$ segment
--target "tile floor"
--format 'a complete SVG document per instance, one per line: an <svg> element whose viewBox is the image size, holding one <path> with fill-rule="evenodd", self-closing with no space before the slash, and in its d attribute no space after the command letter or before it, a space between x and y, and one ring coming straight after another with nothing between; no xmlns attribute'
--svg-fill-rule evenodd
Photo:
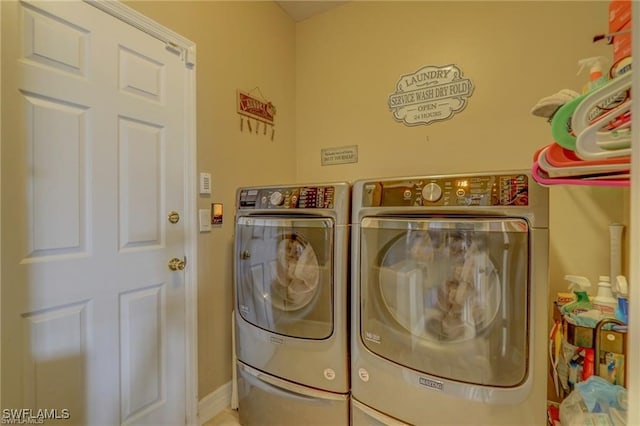
<svg viewBox="0 0 640 426"><path fill-rule="evenodd" d="M212 419L203 424L202 426L240 426L238 418L238 411L227 407L220 413Z"/></svg>

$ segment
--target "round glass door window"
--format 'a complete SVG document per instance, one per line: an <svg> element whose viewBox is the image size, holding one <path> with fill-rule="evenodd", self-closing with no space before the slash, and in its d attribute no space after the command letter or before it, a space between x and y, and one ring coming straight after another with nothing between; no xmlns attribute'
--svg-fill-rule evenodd
<svg viewBox="0 0 640 426"><path fill-rule="evenodd" d="M476 338L494 321L500 308L501 292L499 275L489 255L486 242L480 233L445 230L417 231L411 230L397 238L383 255L379 273L380 294L384 305L393 318L403 327L415 336L438 342L456 342Z"/></svg>
<svg viewBox="0 0 640 426"><path fill-rule="evenodd" d="M277 308L284 311L291 311L303 308L312 301L318 287L319 279L319 266L317 257L312 245L299 235L293 234L287 234L278 242L276 255L275 278L272 283L271 302Z"/></svg>

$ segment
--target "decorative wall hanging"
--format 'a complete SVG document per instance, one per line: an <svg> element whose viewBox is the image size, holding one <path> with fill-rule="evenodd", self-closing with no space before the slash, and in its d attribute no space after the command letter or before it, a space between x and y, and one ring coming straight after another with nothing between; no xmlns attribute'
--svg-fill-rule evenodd
<svg viewBox="0 0 640 426"><path fill-rule="evenodd" d="M396 91L388 97L388 106L395 120L408 126L427 125L437 121L444 121L452 118L454 114L461 112L466 107L467 101L473 92L474 86L469 78L463 78L463 74L458 66L450 64L445 66L425 66L410 74L402 75L396 85Z"/></svg>
<svg viewBox="0 0 640 426"><path fill-rule="evenodd" d="M253 129L251 119L255 120L255 134L259 133L261 122L263 129L263 134L267 136L267 126L271 126L271 140L273 140L275 132L274 123L274 119L276 111L275 107L271 102L266 100L258 87L248 92L238 91L238 102L237 111L241 116L240 130L244 131L244 122L246 118L247 126L250 133L253 133Z"/></svg>

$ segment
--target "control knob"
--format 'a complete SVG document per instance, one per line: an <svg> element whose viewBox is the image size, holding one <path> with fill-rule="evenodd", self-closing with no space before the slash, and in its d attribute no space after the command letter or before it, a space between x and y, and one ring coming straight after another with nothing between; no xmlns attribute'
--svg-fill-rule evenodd
<svg viewBox="0 0 640 426"><path fill-rule="evenodd" d="M423 199L429 202L435 202L440 199L442 195L442 191L441 187L437 184L433 182L426 184L422 190L422 195Z"/></svg>
<svg viewBox="0 0 640 426"><path fill-rule="evenodd" d="M275 206L279 206L283 204L284 200L284 197L282 193L278 191L274 191L270 196L270 203Z"/></svg>

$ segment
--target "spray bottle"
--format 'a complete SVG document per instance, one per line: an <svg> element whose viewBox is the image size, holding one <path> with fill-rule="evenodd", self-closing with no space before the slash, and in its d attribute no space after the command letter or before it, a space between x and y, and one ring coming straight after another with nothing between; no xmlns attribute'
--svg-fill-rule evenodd
<svg viewBox="0 0 640 426"><path fill-rule="evenodd" d="M603 85L607 82L607 77L603 73L604 64L607 62L607 58L602 56L597 56L578 60L579 70L577 75L580 75L587 66L589 70L589 82L583 86L583 93L593 90Z"/></svg>
<svg viewBox="0 0 640 426"><path fill-rule="evenodd" d="M615 318L615 311L618 305L617 299L613 297L612 288L610 281L609 276L599 276L598 288L597 295L593 299L592 303L594 308L600 311L605 318Z"/></svg>
<svg viewBox="0 0 640 426"><path fill-rule="evenodd" d="M573 291L576 297L576 300L563 306L562 311L563 314L577 314L588 311L592 309L592 305L589 299L586 289L591 287L591 283L586 277L571 275L565 275L565 280L569 281L569 289Z"/></svg>

